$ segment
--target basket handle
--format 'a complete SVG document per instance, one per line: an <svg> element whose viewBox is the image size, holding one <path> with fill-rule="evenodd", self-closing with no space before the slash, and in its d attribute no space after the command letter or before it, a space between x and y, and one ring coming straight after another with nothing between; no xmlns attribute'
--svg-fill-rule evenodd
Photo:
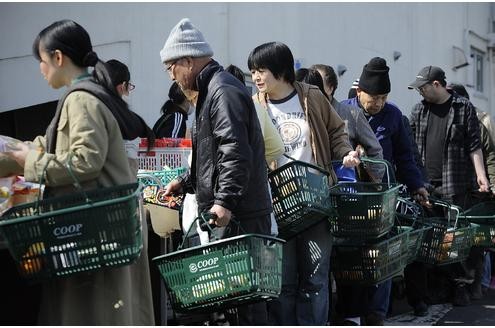
<svg viewBox="0 0 495 328"><path fill-rule="evenodd" d="M376 159L372 159L366 156L359 157L361 161L370 163L375 164L381 164L385 166L387 179L387 183L389 188L391 187L391 182L392 184L391 177L391 173L389 169L389 167L391 167L390 163L386 160ZM395 183L395 179L394 177L394 181Z"/></svg>
<svg viewBox="0 0 495 328"><path fill-rule="evenodd" d="M289 159L293 162L297 162L299 165L308 167L316 170L327 176L329 176L330 175L328 171L321 167L320 166L309 163L303 161L297 160L290 156L285 154L282 155Z"/></svg>
<svg viewBox="0 0 495 328"><path fill-rule="evenodd" d="M203 231L207 231L209 235L213 232L213 228L217 226L214 224L209 224L209 220L215 218L216 214L208 212L202 212L199 216L195 218L189 227L188 231L185 234L181 243L178 247L178 251L182 249L186 239L188 236L193 227L195 222L201 219L203 221L200 225L200 229ZM231 219L230 221L234 222L239 227L241 231L245 234L246 232L242 227L238 221L232 218Z"/></svg>
<svg viewBox="0 0 495 328"><path fill-rule="evenodd" d="M61 163L54 157L48 160L44 167L40 177L40 185L43 185L45 175L49 164L53 161L58 165L67 169L73 181L74 186L78 189L78 191L82 193L87 203L90 203L91 201L82 187L79 181L75 175L72 168L72 158L74 157L74 153L70 152L69 156L65 165ZM35 210L34 214L39 214L40 212L41 188L41 186L38 191L38 195L37 199L35 203Z"/></svg>
<svg viewBox="0 0 495 328"><path fill-rule="evenodd" d="M405 198L399 196L397 199L396 211L400 204L401 203L402 203L406 206L414 211L412 215L413 219L414 219L413 224L414 224L419 216L424 217L424 213L420 205L412 201ZM396 215L396 220L400 225L400 221Z"/></svg>
<svg viewBox="0 0 495 328"><path fill-rule="evenodd" d="M429 200L432 204L441 206L445 207L449 209L447 217L448 219L448 223L450 226L451 216L451 210L453 210L456 212L456 216L454 226L454 230L455 228L456 230L459 217L460 212L461 212L459 207L455 205L453 205L446 201L435 197L434 197L429 196Z"/></svg>
<svg viewBox="0 0 495 328"><path fill-rule="evenodd" d="M160 179L159 179L151 174L145 173L139 173L137 176L138 180L140 178L145 178L153 180L158 186L161 189L163 189L163 185Z"/></svg>

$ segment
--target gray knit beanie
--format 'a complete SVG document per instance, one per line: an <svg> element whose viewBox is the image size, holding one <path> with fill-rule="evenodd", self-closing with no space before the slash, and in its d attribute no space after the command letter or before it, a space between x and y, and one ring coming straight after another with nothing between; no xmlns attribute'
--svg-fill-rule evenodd
<svg viewBox="0 0 495 328"><path fill-rule="evenodd" d="M186 57L200 57L213 56L213 52L211 48L200 31L192 24L188 18L183 18L171 31L169 36L163 48L160 52L160 55L162 63Z"/></svg>

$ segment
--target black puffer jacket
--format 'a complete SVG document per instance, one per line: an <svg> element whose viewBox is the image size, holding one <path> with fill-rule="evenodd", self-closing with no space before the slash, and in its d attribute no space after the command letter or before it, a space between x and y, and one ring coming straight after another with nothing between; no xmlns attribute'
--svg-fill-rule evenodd
<svg viewBox="0 0 495 328"><path fill-rule="evenodd" d="M230 210L236 218L253 217L270 213L272 208L267 186L267 171L264 158L264 144L261 130L252 99L245 86L232 75L224 71L218 63L212 60L199 74L196 81L199 92L196 108L196 120L192 130L193 152L191 171L183 176L183 184L187 192L195 191L200 211L205 211L215 204L220 205Z"/></svg>

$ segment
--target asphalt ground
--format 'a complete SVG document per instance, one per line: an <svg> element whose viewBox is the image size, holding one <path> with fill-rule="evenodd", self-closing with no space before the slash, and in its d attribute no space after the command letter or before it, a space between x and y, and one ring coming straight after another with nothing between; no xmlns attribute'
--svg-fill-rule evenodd
<svg viewBox="0 0 495 328"><path fill-rule="evenodd" d="M461 307L453 306L449 303L432 305L430 306L428 315L424 317L415 317L411 309L405 300L394 300L394 310L392 316L385 320L385 326L431 326L435 325L440 326L495 326L495 290L489 289L487 295L480 300L471 301L470 305Z"/></svg>

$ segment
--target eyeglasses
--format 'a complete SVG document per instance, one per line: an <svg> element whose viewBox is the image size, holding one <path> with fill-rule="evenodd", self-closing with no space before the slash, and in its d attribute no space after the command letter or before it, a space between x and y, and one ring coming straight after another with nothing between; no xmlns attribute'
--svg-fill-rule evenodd
<svg viewBox="0 0 495 328"><path fill-rule="evenodd" d="M180 59L177 59L171 63L167 66L166 65L165 69L169 74L171 74L172 70L175 65Z"/></svg>
<svg viewBox="0 0 495 328"><path fill-rule="evenodd" d="M127 90L130 91L134 90L136 86L133 84L127 81L128 82L124 82L125 85Z"/></svg>
<svg viewBox="0 0 495 328"><path fill-rule="evenodd" d="M418 91L420 92L424 92L427 87L427 86L432 85L433 85L433 82L428 82L430 83L427 83L422 86L417 88Z"/></svg>

